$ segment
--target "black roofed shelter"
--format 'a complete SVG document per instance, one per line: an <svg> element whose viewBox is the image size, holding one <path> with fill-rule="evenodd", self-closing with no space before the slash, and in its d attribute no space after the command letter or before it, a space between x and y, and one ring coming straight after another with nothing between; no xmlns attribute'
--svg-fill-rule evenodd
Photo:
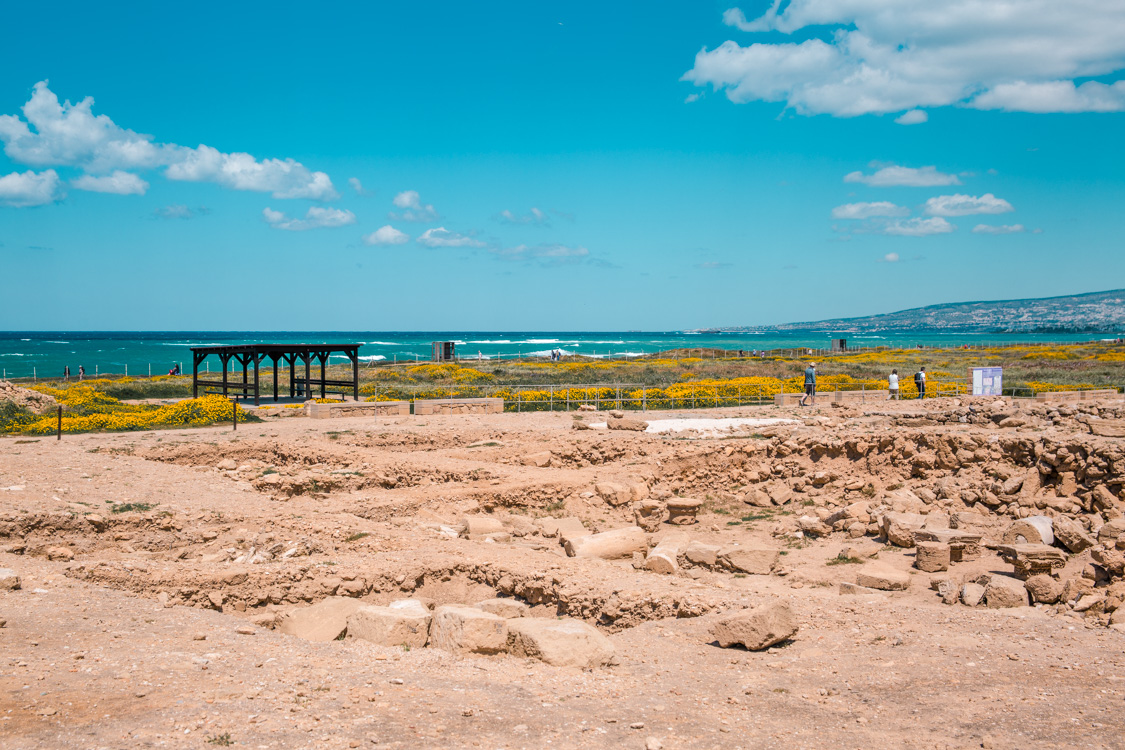
<svg viewBox="0 0 1125 750"><path fill-rule="evenodd" d="M193 347L193 398L198 398L200 385L207 392L246 398L253 396L255 405L259 404L259 366L268 356L273 362L273 401L279 400L278 361L284 362L289 367L289 398L301 396L312 398L315 387L319 386L319 397L325 397L327 388L339 389L350 388L354 399L359 400L359 375L358 344L310 345L252 344L248 345ZM326 365L331 354L345 354L352 363L352 378L348 380L331 380L326 378ZM211 354L218 356L222 364L222 381L200 379L199 365ZM241 382L227 378L231 358L242 366ZM319 378L312 377L311 364L314 359L319 363ZM297 362L304 362L304 377L296 377ZM253 382L248 381L248 367L253 364Z"/></svg>

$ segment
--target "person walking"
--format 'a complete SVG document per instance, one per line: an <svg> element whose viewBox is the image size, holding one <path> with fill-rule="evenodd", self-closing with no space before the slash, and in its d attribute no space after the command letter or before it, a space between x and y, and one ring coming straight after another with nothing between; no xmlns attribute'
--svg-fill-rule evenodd
<svg viewBox="0 0 1125 750"><path fill-rule="evenodd" d="M899 377L897 373L897 369L893 369L888 379L888 385L889 395L887 400L899 400Z"/></svg>
<svg viewBox="0 0 1125 750"><path fill-rule="evenodd" d="M806 399L811 399L811 405L815 406L816 382L816 363L810 362L804 373L804 393L799 401L799 406L805 406Z"/></svg>
<svg viewBox="0 0 1125 750"><path fill-rule="evenodd" d="M918 392L918 399L923 399L925 395L926 378L925 367L921 367L914 377L915 382Z"/></svg>
<svg viewBox="0 0 1125 750"><path fill-rule="evenodd" d="M85 375L85 371L84 366L80 365L78 369L79 380L82 381Z"/></svg>
<svg viewBox="0 0 1125 750"><path fill-rule="evenodd" d="M70 376L70 370L69 365L68 365L64 367L64 380L65 382L69 382Z"/></svg>

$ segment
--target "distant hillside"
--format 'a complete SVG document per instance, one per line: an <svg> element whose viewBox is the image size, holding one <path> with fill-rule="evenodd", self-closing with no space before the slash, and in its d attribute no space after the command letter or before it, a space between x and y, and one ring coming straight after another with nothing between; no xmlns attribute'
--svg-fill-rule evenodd
<svg viewBox="0 0 1125 750"><path fill-rule="evenodd" d="M941 304L872 316L785 324L774 326L710 329L726 331L775 330L818 330L863 333L884 331L929 330L956 332L1003 332L1007 333L1058 332L1119 332L1125 329L1125 290L1118 290L1047 298Z"/></svg>

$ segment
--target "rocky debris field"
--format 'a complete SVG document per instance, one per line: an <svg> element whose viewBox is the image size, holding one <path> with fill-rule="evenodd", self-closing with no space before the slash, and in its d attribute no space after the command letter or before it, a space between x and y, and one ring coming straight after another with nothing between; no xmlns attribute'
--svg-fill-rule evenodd
<svg viewBox="0 0 1125 750"><path fill-rule="evenodd" d="M970 399L803 408L761 407L644 415L650 426L665 417L786 419L729 433L709 430L574 429L574 425L640 419L587 413L470 415L316 420L277 417L231 431L219 428L0 440L0 729L6 747L481 747L792 748L889 746L915 748L1117 747L1125 722L1125 441L1115 435L1123 415L1120 400L1063 404Z"/></svg>

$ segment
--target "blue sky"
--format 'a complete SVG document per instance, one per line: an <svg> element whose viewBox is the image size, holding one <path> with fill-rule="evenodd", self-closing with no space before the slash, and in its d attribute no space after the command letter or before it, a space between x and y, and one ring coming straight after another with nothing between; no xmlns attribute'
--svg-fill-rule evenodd
<svg viewBox="0 0 1125 750"><path fill-rule="evenodd" d="M0 317L2 329L653 330L768 323L876 313L940 302L1058 295L1125 287L1125 82L1125 8L1115 1L979 0L793 0L771 9L769 2L352 4L313 9L306 4L114 4L111 9L75 3L12 6L0 31L0 252L6 270Z"/></svg>

